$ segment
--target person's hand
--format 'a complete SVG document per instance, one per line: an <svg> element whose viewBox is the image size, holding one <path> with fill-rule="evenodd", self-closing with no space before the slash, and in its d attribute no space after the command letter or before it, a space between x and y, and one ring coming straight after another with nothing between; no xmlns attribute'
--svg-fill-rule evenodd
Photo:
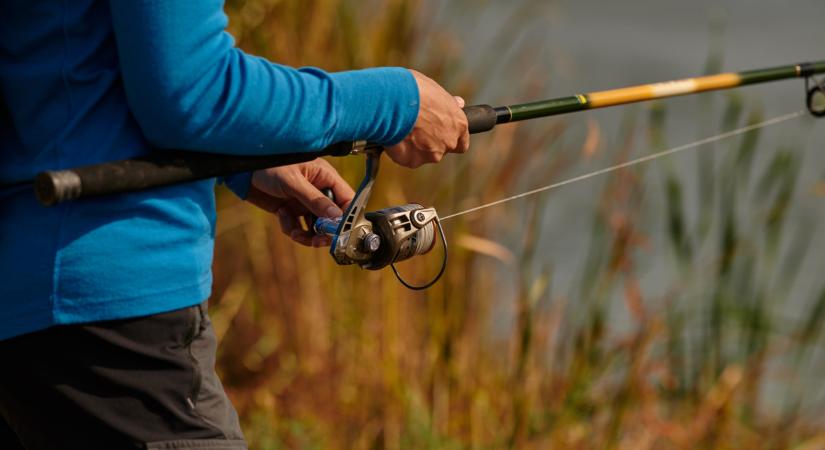
<svg viewBox="0 0 825 450"><path fill-rule="evenodd" d="M282 231L295 241L303 245L317 247L330 245L329 237L316 235L313 230L304 228L301 223L301 216L311 229L310 216L314 214L319 217L337 217L343 214L342 210L353 198L355 193L328 162L322 159L317 159L310 162L261 170L254 172L247 200L257 206L278 216ZM320 189L332 188L335 198L335 203L321 193Z"/></svg>
<svg viewBox="0 0 825 450"><path fill-rule="evenodd" d="M386 152L391 159L402 166L413 168L429 163L439 162L447 152L464 153L469 147L469 139L468 124L466 116L462 110L465 101L459 97L453 97L437 83L419 72L411 70L419 87L420 105L419 115L412 131L402 142L392 147L387 148Z"/></svg>

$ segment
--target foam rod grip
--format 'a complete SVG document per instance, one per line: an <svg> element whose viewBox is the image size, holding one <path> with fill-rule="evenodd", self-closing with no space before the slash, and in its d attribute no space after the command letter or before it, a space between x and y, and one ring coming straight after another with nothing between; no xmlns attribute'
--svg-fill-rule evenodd
<svg viewBox="0 0 825 450"><path fill-rule="evenodd" d="M34 186L36 195L41 204L49 206L66 201L87 197L139 191L152 188L230 175L273 167L299 163L309 161L321 156L338 156L349 153L353 143L345 143L332 146L317 152L256 156L245 156L177 151L164 151L142 157L87 166L67 170L43 172L37 175Z"/></svg>
<svg viewBox="0 0 825 450"><path fill-rule="evenodd" d="M481 133L492 130L497 125L497 113L494 108L488 105L477 105L463 108L468 120L469 130L470 134L474 134Z"/></svg>

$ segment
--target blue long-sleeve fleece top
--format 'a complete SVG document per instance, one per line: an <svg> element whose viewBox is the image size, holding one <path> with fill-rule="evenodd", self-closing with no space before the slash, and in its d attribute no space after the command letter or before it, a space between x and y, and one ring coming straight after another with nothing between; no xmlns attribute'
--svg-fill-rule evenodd
<svg viewBox="0 0 825 450"><path fill-rule="evenodd" d="M411 130L418 113L418 92L414 78L406 69L386 68L332 74L313 68L294 70L244 53L233 46L221 0L4 0L0 5L0 185L32 179L37 172L132 157L167 148L242 154L268 154L318 149L335 142L363 139L385 144L397 143ZM83 201L45 208L36 203L31 187L0 188L0 340L55 325L142 316L198 304L209 296L215 219L214 179L148 191ZM250 177L241 175L228 183L243 197Z"/></svg>

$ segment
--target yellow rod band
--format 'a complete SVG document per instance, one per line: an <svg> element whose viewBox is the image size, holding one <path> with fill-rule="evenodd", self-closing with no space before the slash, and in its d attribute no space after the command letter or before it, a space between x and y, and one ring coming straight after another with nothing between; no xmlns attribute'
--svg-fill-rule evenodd
<svg viewBox="0 0 825 450"><path fill-rule="evenodd" d="M599 108L649 100L689 94L700 92L730 88L739 86L741 82L741 76L735 73L726 73L716 75L652 84L602 91L587 94L590 108Z"/></svg>

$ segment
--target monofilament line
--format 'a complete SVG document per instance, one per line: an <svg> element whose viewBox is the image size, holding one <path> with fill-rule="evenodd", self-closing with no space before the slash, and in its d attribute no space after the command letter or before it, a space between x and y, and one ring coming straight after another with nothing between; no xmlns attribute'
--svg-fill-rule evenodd
<svg viewBox="0 0 825 450"><path fill-rule="evenodd" d="M559 182L531 190L526 192L445 216L440 218L441 222L460 216L540 193L585 180L608 173L670 155L686 150L691 149L737 136L752 131L791 120L806 114L806 110L802 110L750 125L714 136L635 159Z"/></svg>

